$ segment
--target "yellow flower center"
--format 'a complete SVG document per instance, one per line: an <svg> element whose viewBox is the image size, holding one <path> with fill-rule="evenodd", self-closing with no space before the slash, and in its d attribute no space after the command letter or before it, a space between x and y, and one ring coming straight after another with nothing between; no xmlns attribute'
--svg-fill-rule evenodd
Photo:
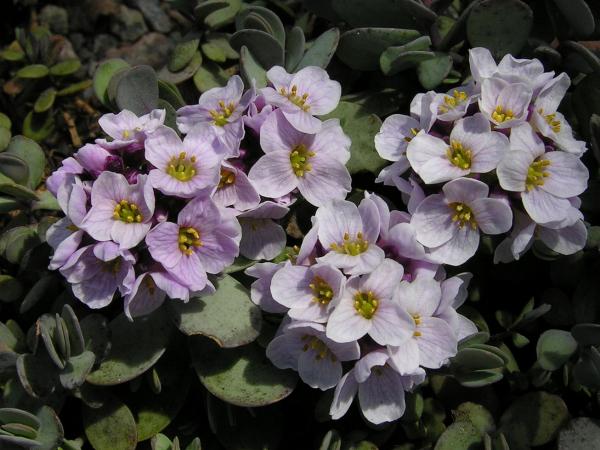
<svg viewBox="0 0 600 450"><path fill-rule="evenodd" d="M543 114L543 110L541 107L538 111L544 118L546 122L551 128L555 133L559 133L561 129L561 124L560 120L556 119L556 114L554 113L549 114L545 115Z"/></svg>
<svg viewBox="0 0 600 450"><path fill-rule="evenodd" d="M180 251L188 256L192 254L194 248L201 247L203 244L201 240L199 231L191 227L179 227L178 242Z"/></svg>
<svg viewBox="0 0 600 450"><path fill-rule="evenodd" d="M133 132L137 132L141 131L141 127L137 127L133 130L126 130L122 131L122 138L125 139L129 139L131 136Z"/></svg>
<svg viewBox="0 0 600 450"><path fill-rule="evenodd" d="M526 178L526 187L528 191L533 189L544 184L544 179L549 177L549 173L545 170L551 163L551 161L543 159L541 160L535 161L529 166Z"/></svg>
<svg viewBox="0 0 600 450"><path fill-rule="evenodd" d="M416 326L418 327L422 322L421 318L419 314L412 314L412 317ZM419 337L423 334L420 331L416 330L413 332L413 336L415 337Z"/></svg>
<svg viewBox="0 0 600 450"><path fill-rule="evenodd" d="M505 109L500 105L498 105L492 114L492 118L497 122L502 123L506 121L512 120L514 117L513 111L509 109Z"/></svg>
<svg viewBox="0 0 600 450"><path fill-rule="evenodd" d="M305 93L300 96L297 91L297 86L293 85L290 91L287 91L284 87L280 88L280 94L284 96L290 100L294 104L299 107L304 111L307 111L311 108L306 103L309 94Z"/></svg>
<svg viewBox="0 0 600 450"><path fill-rule="evenodd" d="M314 294L313 301L322 305L327 305L331 300L334 294L332 289L328 283L319 276L315 276L309 286Z"/></svg>
<svg viewBox="0 0 600 450"><path fill-rule="evenodd" d="M454 109L461 104L466 101L468 97L466 92L455 90L454 89L452 95L444 95L444 103L439 106L438 109L440 113L445 113L452 109Z"/></svg>
<svg viewBox="0 0 600 450"><path fill-rule="evenodd" d="M303 350L305 353L309 350L315 350L315 360L322 360L328 357L334 362L338 360L336 357L329 349L326 344L316 337L311 335L305 335L301 338L304 343Z"/></svg>
<svg viewBox="0 0 600 450"><path fill-rule="evenodd" d="M126 200L122 200L114 207L113 217L115 220L119 220L128 223L140 223L143 221L143 217L140 212L138 207L135 203L131 203Z"/></svg>
<svg viewBox="0 0 600 450"><path fill-rule="evenodd" d="M420 130L416 128L412 128L410 129L411 135L412 136L408 136L404 137L404 139L406 142L410 142L413 138L413 137L417 135Z"/></svg>
<svg viewBox="0 0 600 450"><path fill-rule="evenodd" d="M192 179L196 174L196 157L194 156L188 158L186 152L181 152L178 157L172 157L167 167L166 172L171 176L179 181L186 182Z"/></svg>
<svg viewBox="0 0 600 450"><path fill-rule="evenodd" d="M358 232L355 239L350 239L349 233L345 233L343 237L343 242L340 244L334 243L330 245L331 250L335 251L339 253L346 254L353 256L356 256L367 251L369 246L369 242L363 238L362 232Z"/></svg>
<svg viewBox="0 0 600 450"><path fill-rule="evenodd" d="M374 315L378 308L379 301L374 295L372 291L364 292L359 291L355 294L354 299L354 307L358 314L367 319L371 319Z"/></svg>
<svg viewBox="0 0 600 450"><path fill-rule="evenodd" d="M315 152L309 151L304 144L299 144L294 148L290 154L290 162L295 175L299 177L303 177L305 173L311 171L312 167L309 161L314 155L315 157Z"/></svg>
<svg viewBox="0 0 600 450"><path fill-rule="evenodd" d="M223 188L234 183L236 178L234 173L233 172L226 169L221 169L220 174L220 180L218 185L218 189L222 189Z"/></svg>
<svg viewBox="0 0 600 450"><path fill-rule="evenodd" d="M469 224L473 230L477 229L477 223L474 215L472 211L469 206L463 203L458 202L454 202L449 204L450 209L454 212L452 219L453 222L456 222L459 228L463 228L467 224Z"/></svg>
<svg viewBox="0 0 600 450"><path fill-rule="evenodd" d="M232 115L235 110L235 103L231 102L227 104L223 101L219 101L219 108L216 110L210 110L209 113L213 120L215 125L222 127L228 123L228 118Z"/></svg>
<svg viewBox="0 0 600 450"><path fill-rule="evenodd" d="M467 170L471 167L471 163L472 153L470 149L464 147L460 142L456 140L452 140L447 150L447 155L448 159L452 164L461 169Z"/></svg>

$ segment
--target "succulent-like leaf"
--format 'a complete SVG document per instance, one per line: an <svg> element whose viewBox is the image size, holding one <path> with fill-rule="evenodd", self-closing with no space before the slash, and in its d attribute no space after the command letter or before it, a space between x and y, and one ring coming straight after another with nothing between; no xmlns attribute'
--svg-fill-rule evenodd
<svg viewBox="0 0 600 450"><path fill-rule="evenodd" d="M562 399L558 396L539 391L526 394L514 401L504 413L500 420L500 429L506 437L510 447L521 448L525 446L536 446L543 445L553 440L562 426L567 422L569 415L567 407Z"/></svg>
<svg viewBox="0 0 600 450"><path fill-rule="evenodd" d="M472 9L467 20L466 27L468 39L472 47L487 47L497 59L508 53L518 54L526 42L532 26L533 14L529 6L520 0L479 0Z"/></svg>
<svg viewBox="0 0 600 450"><path fill-rule="evenodd" d="M58 372L56 368L48 357L44 355L40 356L35 356L31 354L23 354L18 357L16 366L18 375L22 386L29 395L36 398L42 398L47 396L54 392L56 388L58 380Z"/></svg>
<svg viewBox="0 0 600 450"><path fill-rule="evenodd" d="M110 59L103 62L99 65L94 74L93 83L94 91L97 97L103 105L110 106L110 102L107 91L111 79L118 71L123 71L131 66L126 61L116 58L114 59Z"/></svg>
<svg viewBox="0 0 600 450"><path fill-rule="evenodd" d="M218 65L211 61L205 61L201 67L196 72L193 78L194 83L197 89L201 92L205 92L210 89L223 86L226 84L229 77L225 71ZM241 68L243 74L243 65Z"/></svg>
<svg viewBox="0 0 600 450"><path fill-rule="evenodd" d="M180 70L176 72L171 71L165 66L158 74L160 78L174 84L179 84L193 77L196 72L202 63L202 56L200 51L196 50L192 57L189 61L187 65Z"/></svg>
<svg viewBox="0 0 600 450"><path fill-rule="evenodd" d="M17 71L16 76L20 78L27 79L37 79L45 77L49 74L49 68L42 64L32 64L22 68Z"/></svg>
<svg viewBox="0 0 600 450"><path fill-rule="evenodd" d="M205 25L211 29L216 29L234 22L235 18L242 6L242 0L208 0L200 2L195 8L194 12L197 18Z"/></svg>
<svg viewBox="0 0 600 450"><path fill-rule="evenodd" d="M583 0L554 0L554 2L576 35L580 37L586 37L593 33L596 27L593 13L587 3Z"/></svg>
<svg viewBox="0 0 600 450"><path fill-rule="evenodd" d="M137 443L137 431L135 421L131 412L127 406L115 398L111 398L104 403L102 407L96 409L85 406L82 406L84 431L89 441L95 450L135 450Z"/></svg>
<svg viewBox="0 0 600 450"><path fill-rule="evenodd" d="M68 59L60 62L50 67L49 71L50 75L57 76L67 76L72 74L78 71L81 66L80 60L76 58L71 58L73 59Z"/></svg>
<svg viewBox="0 0 600 450"><path fill-rule="evenodd" d="M9 303L17 300L22 297L23 291L23 287L18 279L6 274L0 274L0 301Z"/></svg>
<svg viewBox="0 0 600 450"><path fill-rule="evenodd" d="M466 450L478 447L482 441L482 436L480 432L472 423L465 421L461 421L452 424L444 431L438 440L433 450Z"/></svg>
<svg viewBox="0 0 600 450"><path fill-rule="evenodd" d="M287 32L285 47L285 68L288 72L292 73L304 55L305 37L302 28L295 26Z"/></svg>
<svg viewBox="0 0 600 450"><path fill-rule="evenodd" d="M212 61L219 62L224 62L228 59L235 59L239 58L239 54L233 49L229 43L230 35L223 33L211 33L207 38L207 40L201 46L202 51L205 56Z"/></svg>
<svg viewBox="0 0 600 450"><path fill-rule="evenodd" d="M250 84L254 81L257 88L267 87L267 83L266 70L254 57L250 51L245 45L240 50L240 67L245 83Z"/></svg>
<svg viewBox="0 0 600 450"><path fill-rule="evenodd" d="M99 367L88 375L87 382L96 385L109 386L124 383L140 375L153 366L163 354L168 343L172 329L164 310L160 309L149 316L138 318L132 323L122 314L109 323L112 344L108 356L101 362Z"/></svg>
<svg viewBox="0 0 600 450"><path fill-rule="evenodd" d="M150 66L141 65L133 68L125 72L119 80L116 89L116 103L119 108L129 110L139 116L148 113L157 107L158 97L158 85L156 73Z"/></svg>
<svg viewBox="0 0 600 450"><path fill-rule="evenodd" d="M193 298L187 303L174 301L169 304L174 319L179 329L187 335L204 335L214 340L219 346L227 348L236 347L250 343L259 335L261 327L261 311L250 299L248 290L240 283L228 274L215 283L217 289L214 294L197 298Z"/></svg>
<svg viewBox="0 0 600 450"><path fill-rule="evenodd" d="M243 46L247 47L257 61L267 70L274 66L284 66L284 47L272 36L266 32L252 29L243 29L233 34L230 39L230 43L233 48L240 53Z"/></svg>
<svg viewBox="0 0 600 450"><path fill-rule="evenodd" d="M263 349L253 344L231 349L222 349L210 340L200 336L195 336L190 339L190 348L194 367L202 383L210 393L223 400L234 405L252 407L262 406L278 402L289 395L293 391L297 381L297 376L293 371L276 369L266 357Z"/></svg>
<svg viewBox="0 0 600 450"><path fill-rule="evenodd" d="M48 110L44 113L38 114L31 110L26 116L23 122L22 132L24 136L38 142L41 142L51 135L55 130L55 124L54 117Z"/></svg>
<svg viewBox="0 0 600 450"><path fill-rule="evenodd" d="M8 145L12 136L12 134L9 128L4 127L0 127L0 151L3 151Z"/></svg>
<svg viewBox="0 0 600 450"><path fill-rule="evenodd" d="M239 13L236 18L236 30L249 29L253 29L263 31L274 37L283 48L286 42L286 34L282 23L278 16L273 11L261 6L248 6Z"/></svg>
<svg viewBox="0 0 600 450"><path fill-rule="evenodd" d="M342 61L350 67L357 70L375 70L379 68L379 62L381 54L389 47L403 45L419 37L419 32L415 30L387 28L358 28L347 31L341 35L336 54Z"/></svg>
<svg viewBox="0 0 600 450"><path fill-rule="evenodd" d="M29 169L27 163L19 156L4 152L0 154L0 173L11 179L14 183L21 184L27 184L29 176Z"/></svg>
<svg viewBox="0 0 600 450"><path fill-rule="evenodd" d="M367 2L359 0L333 0L332 5L335 12L353 27L370 27L407 28L416 28L419 23L424 24L431 24L436 20L437 16L433 11L422 4L422 3L411 0L371 0Z"/></svg>
<svg viewBox="0 0 600 450"><path fill-rule="evenodd" d="M60 372L59 377L61 383L64 388L69 390L74 389L84 383L87 376L93 367L95 360L95 355L89 351L84 351L84 352L70 358L66 362L64 369Z"/></svg>
<svg viewBox="0 0 600 450"><path fill-rule="evenodd" d="M38 97L34 105L34 112L38 113L42 113L50 109L53 105L56 98L56 94L57 92L55 88L51 87L43 91Z"/></svg>
<svg viewBox="0 0 600 450"><path fill-rule="evenodd" d="M59 288L60 282L55 275L48 275L39 279L28 292L20 305L19 312L22 314L26 312L36 305L39 301L48 297L56 293L58 286Z"/></svg>
<svg viewBox="0 0 600 450"><path fill-rule="evenodd" d="M36 230L30 226L23 226L13 228L4 233L0 238L0 254L3 253L6 260L13 264L19 264L26 253L28 251L40 243L40 241Z"/></svg>
<svg viewBox="0 0 600 450"><path fill-rule="evenodd" d="M569 331L550 329L541 334L538 340L536 350L539 365L545 370L552 371L559 369L567 362L577 349L577 342Z"/></svg>
<svg viewBox="0 0 600 450"><path fill-rule="evenodd" d="M336 430L330 430L324 436L319 447L319 450L340 450L341 448L342 442L341 438L339 434Z"/></svg>
<svg viewBox="0 0 600 450"><path fill-rule="evenodd" d="M178 43L173 50L167 66L170 72L178 72L187 66L196 54L200 42L199 38L194 38Z"/></svg>
<svg viewBox="0 0 600 450"><path fill-rule="evenodd" d="M46 162L44 153L40 146L34 141L23 136L14 136L5 152L5 153L19 157L27 164L29 173L26 185L31 189L35 189L41 181L44 171Z"/></svg>
<svg viewBox="0 0 600 450"><path fill-rule="evenodd" d="M308 66L317 66L322 68L326 68L337 49L340 39L340 33L338 28L333 28L326 31L309 44L310 46L294 70L297 71Z"/></svg>
<svg viewBox="0 0 600 450"><path fill-rule="evenodd" d="M422 36L401 46L392 46L383 51L380 57L379 61L382 72L387 75L392 75L404 70L415 66L419 61L433 58L434 54L429 51L431 44L431 40L429 36Z"/></svg>
<svg viewBox="0 0 600 450"><path fill-rule="evenodd" d="M417 68L417 74L419 81L423 87L428 90L434 89L441 84L448 75L452 68L453 62L452 57L448 54L436 52L432 58L426 59L418 63Z"/></svg>
<svg viewBox="0 0 600 450"><path fill-rule="evenodd" d="M158 81L159 93L159 100L164 100L171 104L173 108L178 109L185 106L185 102L182 97L180 92L176 85L167 81L159 79Z"/></svg>
<svg viewBox="0 0 600 450"><path fill-rule="evenodd" d="M93 81L88 79L89 80L85 80L71 84L68 86L58 91L57 91L56 95L60 97L65 96L72 95L78 93L87 89L93 84Z"/></svg>

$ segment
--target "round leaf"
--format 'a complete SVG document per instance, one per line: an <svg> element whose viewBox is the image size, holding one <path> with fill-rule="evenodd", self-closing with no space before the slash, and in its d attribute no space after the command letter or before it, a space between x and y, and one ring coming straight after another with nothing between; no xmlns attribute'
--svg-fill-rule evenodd
<svg viewBox="0 0 600 450"><path fill-rule="evenodd" d="M141 65L128 70L120 79L116 88L116 103L120 110L127 109L140 116L148 113L157 107L158 97L158 83L155 71L149 66Z"/></svg>
<svg viewBox="0 0 600 450"><path fill-rule="evenodd" d="M85 434L95 450L135 450L137 443L137 431L134 418L128 407L116 399L112 398L109 400L105 401L102 407L95 409L83 405L83 421Z"/></svg>
<svg viewBox="0 0 600 450"><path fill-rule="evenodd" d="M466 26L468 39L472 47L487 47L497 59L508 53L518 54L527 41L533 22L533 13L529 6L520 0L484 0L476 3L468 17Z"/></svg>
<svg viewBox="0 0 600 450"><path fill-rule="evenodd" d="M110 59L105 61L99 65L94 74L93 83L94 91L97 97L105 106L109 106L110 102L107 95L107 91L109 83L114 74L125 69L130 67L128 63L121 59Z"/></svg>
<svg viewBox="0 0 600 450"><path fill-rule="evenodd" d="M38 144L29 138L22 136L14 136L11 141L5 153L16 156L25 161L28 167L29 173L27 185L30 189L35 189L41 181L44 171L46 162L44 152Z"/></svg>
<svg viewBox="0 0 600 450"><path fill-rule="evenodd" d="M261 328L261 311L251 300L247 289L231 276L226 275L216 283L217 290L213 295L197 298L193 298L187 303L174 301L170 303L174 319L179 329L187 335L204 335L214 340L219 346L227 348L236 347L250 343L258 336Z"/></svg>
<svg viewBox="0 0 600 450"><path fill-rule="evenodd" d="M435 445L434 450L469 450L480 445L482 438L481 434L477 428L469 422L461 421L452 424L444 431Z"/></svg>
<svg viewBox="0 0 600 450"><path fill-rule="evenodd" d="M57 91L53 88L48 88L41 93L37 99L34 105L34 111L37 113L41 113L46 111L51 108L54 103L56 96Z"/></svg>
<svg viewBox="0 0 600 450"><path fill-rule="evenodd" d="M30 111L24 119L22 131L24 136L38 142L42 141L52 134L55 129L55 124L53 115L49 114L49 112L38 114L34 113L34 111Z"/></svg>
<svg viewBox="0 0 600 450"><path fill-rule="evenodd" d="M99 367L88 375L87 380L91 384L108 386L124 383L140 375L153 366L163 354L166 348L172 329L163 309L159 309L149 316L137 319L132 323L122 313L109 324L112 345L108 355L101 363ZM87 334L83 327L84 336Z"/></svg>
<svg viewBox="0 0 600 450"><path fill-rule="evenodd" d="M250 29L245 29L236 32L231 36L230 41L231 47L240 53L242 46L246 46L258 63L267 70L274 66L280 65L284 65L284 48L274 37L267 33L262 31Z"/></svg>
<svg viewBox="0 0 600 450"><path fill-rule="evenodd" d="M340 34L339 29L333 28L324 32L311 43L308 49L294 70L297 71L305 67L312 66L317 66L322 68L326 68L337 49L340 39Z"/></svg>
<svg viewBox="0 0 600 450"><path fill-rule="evenodd" d="M196 53L197 52L200 40L196 38L186 41L180 43L176 45L172 53L167 67L169 71L173 72L177 72L181 70L188 65Z"/></svg>
<svg viewBox="0 0 600 450"><path fill-rule="evenodd" d="M18 156L4 152L5 153L0 153L0 173L8 177L17 184L26 184L29 177L29 169L26 162Z"/></svg>
<svg viewBox="0 0 600 450"><path fill-rule="evenodd" d="M577 342L569 332L561 330L550 329L542 333L538 340L536 350L539 365L545 370L552 371L559 369L566 363L577 349Z"/></svg>
<svg viewBox="0 0 600 450"><path fill-rule="evenodd" d="M255 407L271 404L279 401L291 394L297 382L297 377L295 373L289 370L281 370L274 367L266 357L263 349L254 344L231 349L222 349L207 338L196 336L190 339L190 346L193 364L201 382L209 392L222 400L238 406Z"/></svg>

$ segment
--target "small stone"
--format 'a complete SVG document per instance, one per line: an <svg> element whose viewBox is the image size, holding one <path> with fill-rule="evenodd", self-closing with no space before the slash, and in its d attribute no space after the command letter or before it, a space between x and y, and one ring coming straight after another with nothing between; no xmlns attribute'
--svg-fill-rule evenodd
<svg viewBox="0 0 600 450"><path fill-rule="evenodd" d="M140 10L148 22L151 28L158 32L167 33L172 29L172 24L170 18L160 6L159 0L130 0L130 4Z"/></svg>
<svg viewBox="0 0 600 450"><path fill-rule="evenodd" d="M47 26L53 33L60 34L67 34L69 30L69 20L67 10L61 7L53 5L47 5L42 8L39 17L40 23Z"/></svg>
<svg viewBox="0 0 600 450"><path fill-rule="evenodd" d="M126 45L116 48L109 49L106 53L106 58L121 58L133 65L149 65L157 69L161 68L165 63L169 56L173 46L173 42L164 35L156 32L152 32L145 35L133 44Z"/></svg>
<svg viewBox="0 0 600 450"><path fill-rule="evenodd" d="M148 29L146 25L142 14L138 11L127 7L121 4L119 12L116 16L114 16L111 25L111 32L119 36L122 40L131 42L136 40L148 32Z"/></svg>

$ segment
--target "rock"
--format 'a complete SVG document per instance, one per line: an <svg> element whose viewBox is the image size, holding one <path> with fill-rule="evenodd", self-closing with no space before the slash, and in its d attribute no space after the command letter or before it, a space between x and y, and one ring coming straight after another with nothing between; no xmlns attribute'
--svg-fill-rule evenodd
<svg viewBox="0 0 600 450"><path fill-rule="evenodd" d="M47 26L53 33L66 35L69 30L69 20L67 10L61 7L53 5L47 5L42 8L39 17L40 23Z"/></svg>
<svg viewBox="0 0 600 450"><path fill-rule="evenodd" d="M148 32L148 29L146 25L142 14L140 11L121 5L118 14L113 17L111 25L111 32L117 35L124 41L134 41Z"/></svg>
<svg viewBox="0 0 600 450"><path fill-rule="evenodd" d="M130 4L140 10L143 15L148 22L151 28L158 32L167 33L172 29L172 24L170 18L160 6L159 0L130 0Z"/></svg>
<svg viewBox="0 0 600 450"><path fill-rule="evenodd" d="M119 42L117 38L109 34L101 33L94 38L92 50L94 54L96 54L98 59L102 59L105 53L110 49L118 46Z"/></svg>
<svg viewBox="0 0 600 450"><path fill-rule="evenodd" d="M120 13L120 2L117 0L85 0L85 9L87 13L94 21L100 16L114 16Z"/></svg>
<svg viewBox="0 0 600 450"><path fill-rule="evenodd" d="M172 41L164 35L156 32L150 32L133 44L125 45L118 48L109 49L106 53L106 58L121 58L133 65L140 65L142 64L149 65L157 69L161 68L165 64L172 49L173 45Z"/></svg>
<svg viewBox="0 0 600 450"><path fill-rule="evenodd" d="M86 44L86 37L81 33L71 33L68 37L75 51L75 52L79 52Z"/></svg>

